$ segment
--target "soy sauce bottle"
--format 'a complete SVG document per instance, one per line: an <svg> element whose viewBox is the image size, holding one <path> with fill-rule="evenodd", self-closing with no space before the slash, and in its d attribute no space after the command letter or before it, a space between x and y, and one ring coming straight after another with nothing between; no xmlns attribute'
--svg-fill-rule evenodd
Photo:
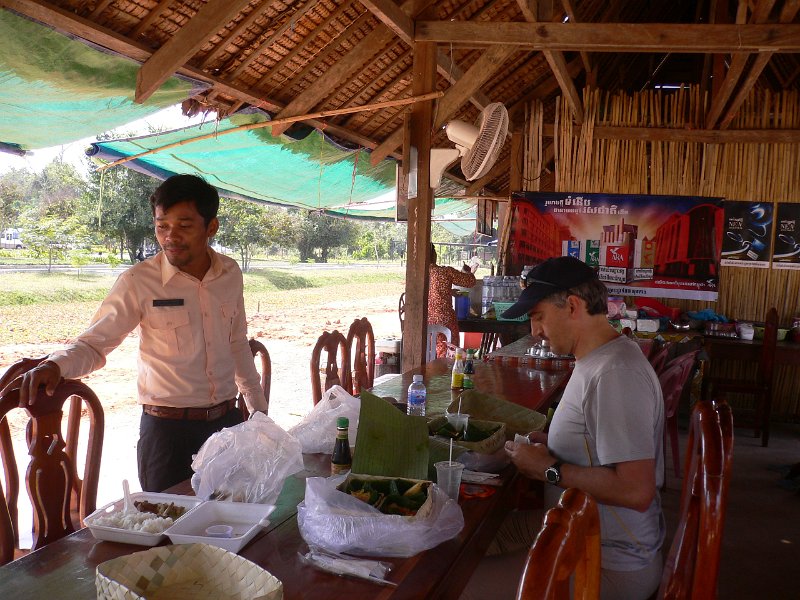
<svg viewBox="0 0 800 600"><path fill-rule="evenodd" d="M345 473L351 469L352 461L351 452L348 437L349 419L346 417L337 417L337 434L331 461L331 474L334 475Z"/></svg>

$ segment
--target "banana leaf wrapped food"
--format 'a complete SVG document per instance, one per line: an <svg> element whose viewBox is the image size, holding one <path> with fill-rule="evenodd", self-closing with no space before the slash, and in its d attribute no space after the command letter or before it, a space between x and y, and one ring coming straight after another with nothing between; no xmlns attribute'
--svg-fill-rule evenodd
<svg viewBox="0 0 800 600"><path fill-rule="evenodd" d="M432 483L431 481L363 475L355 475L351 474L346 479L337 489L352 496L374 507L385 514L397 515L409 517L422 516L421 512L425 513L423 507L430 504L428 491Z"/></svg>

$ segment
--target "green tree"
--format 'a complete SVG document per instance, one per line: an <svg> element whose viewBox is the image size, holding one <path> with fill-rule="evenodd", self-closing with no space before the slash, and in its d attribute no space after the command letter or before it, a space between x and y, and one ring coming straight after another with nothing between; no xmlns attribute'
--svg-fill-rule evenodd
<svg viewBox="0 0 800 600"><path fill-rule="evenodd" d="M273 243L281 243L287 236L287 232L291 231L290 220L285 210L279 208L267 207L249 201L223 198L221 200L219 214L220 228L216 238L220 244L234 249L239 253L242 271L249 271L252 258L257 250Z"/></svg>
<svg viewBox="0 0 800 600"><path fill-rule="evenodd" d="M90 168L89 181L83 196L83 214L89 229L97 234L107 244L111 243L120 250L120 258L125 251L130 261L134 262L138 250L144 246L146 241L154 241L152 211L148 199L152 192L159 183L156 179L127 168L120 167L101 172L93 165Z"/></svg>
<svg viewBox="0 0 800 600"><path fill-rule="evenodd" d="M51 162L35 177L31 191L41 216L58 217L66 220L75 215L79 210L79 205L86 188L86 182L73 165L63 160L63 156L58 156Z"/></svg>
<svg viewBox="0 0 800 600"><path fill-rule="evenodd" d="M327 262L332 249L339 247L347 247L352 243L357 233L357 226L351 221L338 218L334 218L314 212L308 212L297 219L298 223L296 231L296 245L299 251L301 261L312 260L323 263Z"/></svg>
<svg viewBox="0 0 800 600"><path fill-rule="evenodd" d="M0 231L12 227L18 227L21 214L32 207L32 190L35 177L34 173L27 169L13 169L8 172L0 175Z"/></svg>
<svg viewBox="0 0 800 600"><path fill-rule="evenodd" d="M25 243L34 253L37 257L48 256L48 272L50 272L54 261L65 258L68 249L86 242L86 231L78 215L73 215L65 219L57 215L41 214L34 211L27 213L21 219L21 224L25 232Z"/></svg>

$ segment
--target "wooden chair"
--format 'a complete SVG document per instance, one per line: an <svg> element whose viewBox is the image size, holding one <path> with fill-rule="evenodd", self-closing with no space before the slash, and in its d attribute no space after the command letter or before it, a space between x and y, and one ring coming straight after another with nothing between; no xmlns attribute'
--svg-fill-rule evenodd
<svg viewBox="0 0 800 600"><path fill-rule="evenodd" d="M0 566L14 560L16 541L16 537L15 532L2 486L0 486Z"/></svg>
<svg viewBox="0 0 800 600"><path fill-rule="evenodd" d="M680 458L678 434L678 422L677 418L679 405L685 386L690 379L695 370L696 363L699 350L695 350L681 355L669 362L659 375L664 403L665 426L664 431L664 456L666 460L667 437L669 437L672 455L674 473L676 477L680 477Z"/></svg>
<svg viewBox="0 0 800 600"><path fill-rule="evenodd" d="M595 501L587 494L575 488L570 488L564 491L557 505L547 512L541 529L529 552L517 593L516 600L566 600L570 598L570 580L574 573L574 599L595 600L599 598L601 563L599 514Z"/></svg>
<svg viewBox="0 0 800 600"><path fill-rule="evenodd" d="M373 386L375 371L375 340L372 326L365 316L364 318L354 320L349 329L347 336L347 343L348 353L350 358L352 393L357 396L364 389L368 389Z"/></svg>
<svg viewBox="0 0 800 600"><path fill-rule="evenodd" d="M261 366L260 371L260 382L268 407L269 403L271 384L271 359L265 345L251 337L249 344L253 356L257 363L260 361ZM249 419L250 414L243 396L244 395L240 394L237 398L237 404L242 415L245 420Z"/></svg>
<svg viewBox="0 0 800 600"><path fill-rule="evenodd" d="M104 414L99 400L89 387L77 380L62 380L51 397L40 389L35 402L27 411L30 417L28 424L28 451L31 457L26 476L26 482L33 509L33 551L80 528L85 517L95 510L104 428ZM75 398L86 407L89 418L84 476L80 490L76 493L77 461L66 453L67 445L61 430L64 405ZM19 385L12 385L0 399L0 418L5 418L10 411L18 407L19 397ZM9 492L6 498L15 535L19 530L16 515L17 498ZM14 456L3 447L4 466L11 464L16 468Z"/></svg>
<svg viewBox="0 0 800 600"><path fill-rule="evenodd" d="M399 299L398 309L398 313L400 324L400 330L402 335L404 326L405 308L405 292L402 292Z"/></svg>
<svg viewBox="0 0 800 600"><path fill-rule="evenodd" d="M499 334L497 333L487 332L482 335L480 345L478 350L478 354L481 358L485 356L496 349L499 341Z"/></svg>
<svg viewBox="0 0 800 600"><path fill-rule="evenodd" d="M426 362L430 362L437 358L437 343L439 339L439 335L443 336L448 344L451 342L452 335L449 328L439 325L434 325L430 324L427 326L426 347Z"/></svg>
<svg viewBox="0 0 800 600"><path fill-rule="evenodd" d="M347 344L347 340L339 331L335 330L331 332L324 331L317 341L313 349L310 363L313 405L315 405L321 400L323 391L327 391L334 385L339 385L346 390L352 390L352 385L350 378L350 361ZM323 349L327 356L324 371L321 367L320 361ZM324 390L321 381L321 373L324 373Z"/></svg>
<svg viewBox="0 0 800 600"><path fill-rule="evenodd" d="M769 426L772 398L772 387L778 328L778 318L777 311L774 307L769 309L766 317L762 350L756 373L755 379L738 379L727 377L710 377L704 378L701 395L703 399L718 398L732 394L750 395L754 398L754 415L752 426L755 438L761 436L761 445L767 448L769 440Z"/></svg>
<svg viewBox="0 0 800 600"><path fill-rule="evenodd" d="M722 535L731 470L733 441L733 421L730 407L723 401L700 401L694 407L690 427L681 500L680 520L664 568L658 598L668 600L716 598Z"/></svg>

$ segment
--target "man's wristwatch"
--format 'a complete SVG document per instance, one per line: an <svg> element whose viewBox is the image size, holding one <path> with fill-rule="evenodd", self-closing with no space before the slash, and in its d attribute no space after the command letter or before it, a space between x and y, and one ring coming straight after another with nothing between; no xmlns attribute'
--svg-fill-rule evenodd
<svg viewBox="0 0 800 600"><path fill-rule="evenodd" d="M551 484L556 485L560 482L561 478L561 473L560 468L564 461L558 461L546 469L544 473L546 481Z"/></svg>

